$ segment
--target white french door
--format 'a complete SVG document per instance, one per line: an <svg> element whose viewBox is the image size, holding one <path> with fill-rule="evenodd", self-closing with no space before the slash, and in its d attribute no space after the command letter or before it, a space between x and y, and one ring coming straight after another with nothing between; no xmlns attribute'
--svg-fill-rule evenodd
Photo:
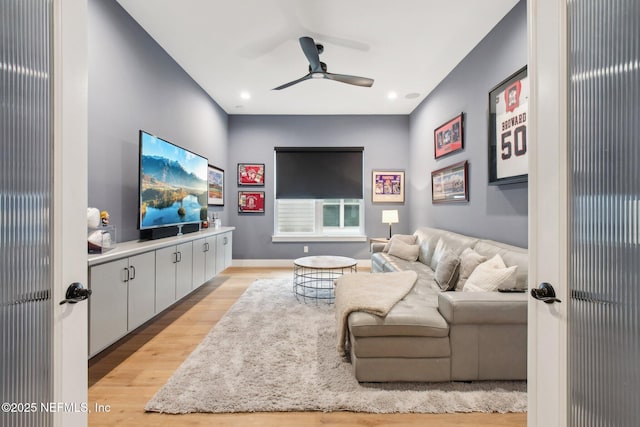
<svg viewBox="0 0 640 427"><path fill-rule="evenodd" d="M534 427L567 426L567 370L568 244L567 219L568 203L567 142L567 96L566 1L548 0L528 0L529 61L528 72L530 83L530 118L529 137L532 142L529 153L529 251L530 255L529 288L536 288L543 282L551 284L562 303L547 304L529 297L528 336L528 425Z"/></svg>
<svg viewBox="0 0 640 427"><path fill-rule="evenodd" d="M67 286L77 281L86 285L87 121L87 67L86 0L34 0L28 1L0 0L0 145L0 216L0 345L2 352L0 367L0 399L2 406L0 426L85 426L90 408L87 399L87 301L59 304L65 298Z"/></svg>
<svg viewBox="0 0 640 427"><path fill-rule="evenodd" d="M549 304L531 299L529 305L529 426L637 426L640 418L638 359L640 355L640 290L638 286L640 250L640 148L637 141L640 130L640 3L636 0L618 0L607 2L599 0L530 0L528 4L530 44L529 71L531 90L530 135L531 139L529 192L530 220L530 288L549 282L562 302Z"/></svg>
<svg viewBox="0 0 640 427"><path fill-rule="evenodd" d="M87 178L87 0L53 0L53 7L53 150L53 242L52 255L53 289L52 295L53 309L53 401L69 404L64 409L54 414L54 426L78 427L87 425L87 411L92 408L87 396L88 323L88 302L84 301L74 304L59 304L65 297L66 288L72 283L79 282L87 288L87 257L86 234Z"/></svg>

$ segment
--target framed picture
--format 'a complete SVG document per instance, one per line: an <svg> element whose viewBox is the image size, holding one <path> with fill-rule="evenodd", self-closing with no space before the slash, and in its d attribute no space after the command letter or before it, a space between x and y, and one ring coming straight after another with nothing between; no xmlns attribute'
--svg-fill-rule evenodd
<svg viewBox="0 0 640 427"><path fill-rule="evenodd" d="M264 213L265 203L265 191L238 191L238 213Z"/></svg>
<svg viewBox="0 0 640 427"><path fill-rule="evenodd" d="M238 186L264 186L264 178L265 165L256 163L238 163Z"/></svg>
<svg viewBox="0 0 640 427"><path fill-rule="evenodd" d="M466 202L469 200L468 187L468 161L463 161L432 172L431 174L432 188L432 203L459 202Z"/></svg>
<svg viewBox="0 0 640 427"><path fill-rule="evenodd" d="M434 157L437 159L449 154L459 151L463 149L463 119L464 113L460 113L459 115L446 122L434 130Z"/></svg>
<svg viewBox="0 0 640 427"><path fill-rule="evenodd" d="M220 206L224 206L224 170L208 164L208 205Z"/></svg>
<svg viewBox="0 0 640 427"><path fill-rule="evenodd" d="M526 182L528 177L528 140L527 136L529 88L527 76L527 70L526 66L502 82L489 92L489 134L488 138L489 168L489 184L497 185L521 182Z"/></svg>
<svg viewBox="0 0 640 427"><path fill-rule="evenodd" d="M405 172L402 170L372 170L372 203L404 203L405 199Z"/></svg>

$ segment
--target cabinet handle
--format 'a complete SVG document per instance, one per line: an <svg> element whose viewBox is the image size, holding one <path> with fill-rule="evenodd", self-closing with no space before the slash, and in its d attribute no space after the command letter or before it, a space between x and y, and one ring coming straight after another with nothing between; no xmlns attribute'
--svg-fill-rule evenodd
<svg viewBox="0 0 640 427"><path fill-rule="evenodd" d="M129 269L125 267L123 269L125 273L124 275L123 282L127 283L130 279L130 274Z"/></svg>
<svg viewBox="0 0 640 427"><path fill-rule="evenodd" d="M130 280L134 280L136 276L136 271L135 266L130 266L129 268L132 272L132 276L131 274Z"/></svg>
<svg viewBox="0 0 640 427"><path fill-rule="evenodd" d="M208 243L204 243L203 248L205 249L202 251L207 252L209 251L209 245Z"/></svg>
<svg viewBox="0 0 640 427"><path fill-rule="evenodd" d="M178 253L176 252L174 252L174 258L173 263L177 263L178 261Z"/></svg>
<svg viewBox="0 0 640 427"><path fill-rule="evenodd" d="M177 262L181 262L181 252L179 251L177 252L178 258Z"/></svg>
<svg viewBox="0 0 640 427"><path fill-rule="evenodd" d="M227 245L228 241L228 237L225 236L223 240L223 244L226 245Z"/></svg>

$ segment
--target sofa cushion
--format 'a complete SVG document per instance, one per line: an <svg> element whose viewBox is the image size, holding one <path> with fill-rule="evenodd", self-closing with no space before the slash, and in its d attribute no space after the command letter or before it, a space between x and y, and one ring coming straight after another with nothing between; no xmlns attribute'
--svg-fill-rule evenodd
<svg viewBox="0 0 640 427"><path fill-rule="evenodd" d="M349 329L354 336L423 336L442 337L448 335L448 325L437 311L438 293L433 278L433 272L427 267L418 262L413 263L417 265L421 265L430 272L413 270L418 272L419 277L411 291L390 310L386 317L382 318L365 312L357 312L351 313L348 319Z"/></svg>
<svg viewBox="0 0 640 427"><path fill-rule="evenodd" d="M388 253L393 242L398 240L408 244L412 245L416 243L416 236L414 235L410 235L394 234L391 238L385 245L382 251L386 253Z"/></svg>
<svg viewBox="0 0 640 427"><path fill-rule="evenodd" d="M506 266L511 267L509 266L517 265L516 283L515 287L522 289L527 289L528 285L528 249L514 246L503 243L490 240L479 240L473 249L480 254L490 258L497 254L501 256Z"/></svg>
<svg viewBox="0 0 640 427"><path fill-rule="evenodd" d="M463 250L469 247L473 247L478 242L477 238L467 236L453 232L426 227L420 227L415 231L416 242L420 247L419 261L426 265L430 266L438 241L441 237L446 248L451 250L457 255L461 254Z"/></svg>
<svg viewBox="0 0 640 427"><path fill-rule="evenodd" d="M447 292L438 294L438 310L450 325L463 324L527 324L527 293L474 292Z"/></svg>
<svg viewBox="0 0 640 427"><path fill-rule="evenodd" d="M391 242L388 254L402 259L408 261L415 261L418 259L419 249L418 245L412 244L407 244L401 240L397 239Z"/></svg>
<svg viewBox="0 0 640 427"><path fill-rule="evenodd" d="M509 289L515 287L517 266L506 267L500 255L496 254L495 256L477 267L466 281L463 291L470 292L495 291L499 289Z"/></svg>
<svg viewBox="0 0 640 427"><path fill-rule="evenodd" d="M417 283L423 283L426 289L431 289L434 291L441 291L435 281L434 272L431 268L418 261L407 261L391 255L382 253L372 255L372 272L392 272L410 270L415 271L418 275ZM436 299L434 295L434 305L435 307Z"/></svg>
<svg viewBox="0 0 640 427"><path fill-rule="evenodd" d="M439 261L443 254L447 251L452 252L452 251L448 249L445 243L442 238L439 238L434 249L430 263L430 267L435 271L437 267Z"/></svg>
<svg viewBox="0 0 640 427"><path fill-rule="evenodd" d="M381 272L385 271L384 267L388 260L387 254L380 252L376 252L371 255L371 273Z"/></svg>
<svg viewBox="0 0 640 427"><path fill-rule="evenodd" d="M441 290L446 291L454 289L457 283L458 273L459 275L460 258L450 250L446 250L440 257L437 267L434 274L436 283L437 283Z"/></svg>
<svg viewBox="0 0 640 427"><path fill-rule="evenodd" d="M363 312L354 312L349 315L348 321L349 331L356 337L377 337L400 336L446 337L448 337L449 330L449 326L436 307L417 307L412 304L404 304L398 303L385 317L381 317L371 314Z"/></svg>
<svg viewBox="0 0 640 427"><path fill-rule="evenodd" d="M467 280L476 267L488 259L484 256L479 254L474 250L470 248L466 248L460 256L460 261L459 274L458 281L455 288L457 290L462 290L464 287L464 285Z"/></svg>

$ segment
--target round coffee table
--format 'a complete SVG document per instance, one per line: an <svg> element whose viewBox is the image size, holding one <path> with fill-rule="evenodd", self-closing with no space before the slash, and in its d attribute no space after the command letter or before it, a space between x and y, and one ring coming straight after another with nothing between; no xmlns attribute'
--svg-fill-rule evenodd
<svg viewBox="0 0 640 427"><path fill-rule="evenodd" d="M338 256L309 256L294 260L294 270L293 291L299 301L302 299L306 304L309 301L318 303L320 301L331 303L334 301L334 280L346 273L353 273L357 272L357 261L353 258Z"/></svg>

